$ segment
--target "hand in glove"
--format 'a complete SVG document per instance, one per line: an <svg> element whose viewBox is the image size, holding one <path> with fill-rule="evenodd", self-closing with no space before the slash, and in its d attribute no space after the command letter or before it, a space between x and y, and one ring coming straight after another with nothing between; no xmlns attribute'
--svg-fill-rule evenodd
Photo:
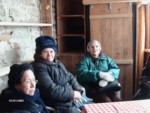
<svg viewBox="0 0 150 113"><path fill-rule="evenodd" d="M115 80L113 76L108 72L99 72L99 74L100 78L108 82L113 82Z"/></svg>
<svg viewBox="0 0 150 113"><path fill-rule="evenodd" d="M103 87L107 86L108 82L104 80L100 80L99 82L99 86L102 87Z"/></svg>

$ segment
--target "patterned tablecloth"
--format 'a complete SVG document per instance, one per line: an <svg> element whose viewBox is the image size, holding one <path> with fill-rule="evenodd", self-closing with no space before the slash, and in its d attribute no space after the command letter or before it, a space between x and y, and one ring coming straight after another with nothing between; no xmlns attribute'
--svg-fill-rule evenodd
<svg viewBox="0 0 150 113"><path fill-rule="evenodd" d="M83 107L82 113L150 113L150 99L147 99L145 100L128 101L116 102L104 103L100 103L94 104L96 103L90 104L88 104Z"/></svg>

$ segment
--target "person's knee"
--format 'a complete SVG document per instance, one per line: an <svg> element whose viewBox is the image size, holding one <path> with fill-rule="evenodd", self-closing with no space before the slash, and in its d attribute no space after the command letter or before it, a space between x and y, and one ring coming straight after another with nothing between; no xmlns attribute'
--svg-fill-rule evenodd
<svg viewBox="0 0 150 113"><path fill-rule="evenodd" d="M112 101L110 97L106 96L102 96L101 99L102 102L111 102Z"/></svg>
<svg viewBox="0 0 150 113"><path fill-rule="evenodd" d="M101 94L94 96L93 99L95 103L104 102L111 102L111 98L109 96L105 95L99 95Z"/></svg>
<svg viewBox="0 0 150 113"><path fill-rule="evenodd" d="M114 92L110 94L110 97L113 102L121 101L121 99L117 93L118 92Z"/></svg>

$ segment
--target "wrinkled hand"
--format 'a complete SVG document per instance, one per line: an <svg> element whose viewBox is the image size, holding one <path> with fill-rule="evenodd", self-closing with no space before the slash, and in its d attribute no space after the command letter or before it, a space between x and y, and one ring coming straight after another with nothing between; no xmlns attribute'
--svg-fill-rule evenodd
<svg viewBox="0 0 150 113"><path fill-rule="evenodd" d="M78 91L74 91L74 100L80 100L81 98L81 93Z"/></svg>
<svg viewBox="0 0 150 113"><path fill-rule="evenodd" d="M100 78L108 82L113 82L115 80L113 76L108 72L99 72L99 74Z"/></svg>
<svg viewBox="0 0 150 113"><path fill-rule="evenodd" d="M103 87L107 86L108 82L104 80L100 80L99 82L99 86L102 87Z"/></svg>
<svg viewBox="0 0 150 113"><path fill-rule="evenodd" d="M73 99L74 102L81 102L81 99Z"/></svg>

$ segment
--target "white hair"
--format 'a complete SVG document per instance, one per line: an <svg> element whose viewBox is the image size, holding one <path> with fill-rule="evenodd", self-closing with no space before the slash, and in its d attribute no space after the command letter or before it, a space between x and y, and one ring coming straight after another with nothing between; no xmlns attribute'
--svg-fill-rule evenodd
<svg viewBox="0 0 150 113"><path fill-rule="evenodd" d="M89 46L93 43L98 43L101 51L101 45L99 41L97 40L91 40L87 45L87 50L89 53Z"/></svg>

